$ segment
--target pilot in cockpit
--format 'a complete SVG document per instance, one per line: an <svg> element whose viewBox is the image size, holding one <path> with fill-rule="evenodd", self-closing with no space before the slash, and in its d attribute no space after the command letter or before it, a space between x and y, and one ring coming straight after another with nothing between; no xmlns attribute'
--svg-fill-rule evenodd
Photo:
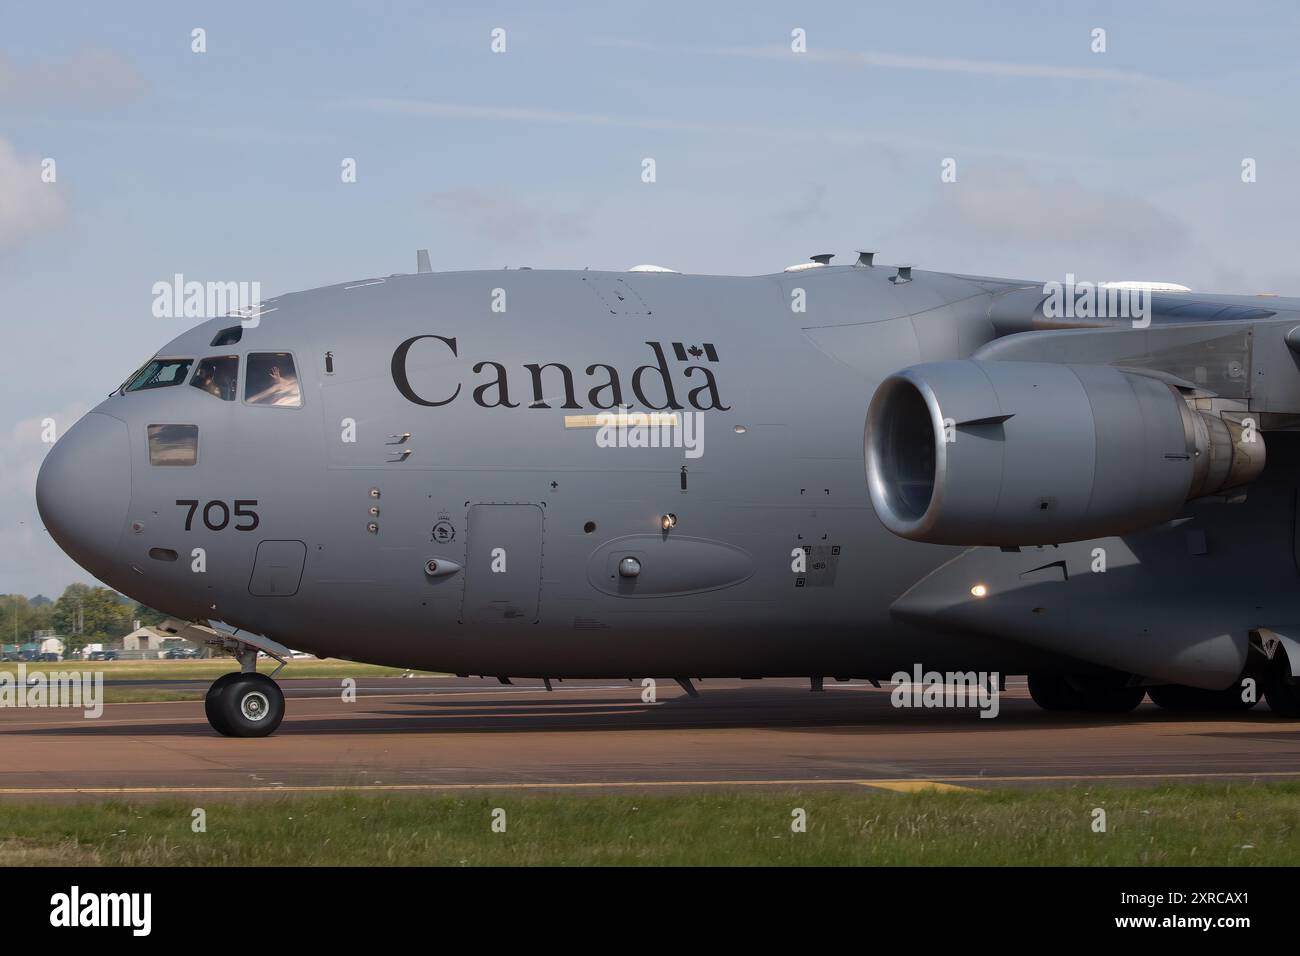
<svg viewBox="0 0 1300 956"><path fill-rule="evenodd" d="M223 397L221 388L214 377L212 365L201 363L196 371L192 384L197 387L219 398Z"/></svg>
<svg viewBox="0 0 1300 956"><path fill-rule="evenodd" d="M224 401L232 401L236 399L239 356L223 356L204 359L198 365L190 384Z"/></svg>
<svg viewBox="0 0 1300 956"><path fill-rule="evenodd" d="M263 388L254 393L250 390L247 400L250 404L280 405L284 406L300 404L300 392L296 376L291 366L287 371L282 370L279 364L271 364L267 370Z"/></svg>

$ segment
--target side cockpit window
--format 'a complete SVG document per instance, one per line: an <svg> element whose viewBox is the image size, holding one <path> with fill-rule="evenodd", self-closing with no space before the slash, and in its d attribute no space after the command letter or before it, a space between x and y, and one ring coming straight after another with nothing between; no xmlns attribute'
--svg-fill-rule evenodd
<svg viewBox="0 0 1300 956"><path fill-rule="evenodd" d="M245 402L254 405L265 405L285 407L299 407L302 403L301 391L292 356L288 353L250 353L247 357L247 366L245 386Z"/></svg>
<svg viewBox="0 0 1300 956"><path fill-rule="evenodd" d="M235 401L237 392L239 356L222 356L200 360L190 384L224 401Z"/></svg>
<svg viewBox="0 0 1300 956"><path fill-rule="evenodd" d="M152 424L147 427L150 464L158 466L191 466L196 464L198 449L198 426L190 424Z"/></svg>
<svg viewBox="0 0 1300 956"><path fill-rule="evenodd" d="M193 363L193 359L152 359L125 385L124 392L131 392L171 386L181 384L186 378Z"/></svg>

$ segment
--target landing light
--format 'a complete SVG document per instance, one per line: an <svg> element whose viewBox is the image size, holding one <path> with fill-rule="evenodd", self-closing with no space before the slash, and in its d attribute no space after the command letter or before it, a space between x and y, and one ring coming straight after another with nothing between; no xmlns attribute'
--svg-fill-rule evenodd
<svg viewBox="0 0 1300 956"><path fill-rule="evenodd" d="M987 595L988 591L985 585L981 584L973 585L970 590L971 595L977 598L983 598Z"/></svg>

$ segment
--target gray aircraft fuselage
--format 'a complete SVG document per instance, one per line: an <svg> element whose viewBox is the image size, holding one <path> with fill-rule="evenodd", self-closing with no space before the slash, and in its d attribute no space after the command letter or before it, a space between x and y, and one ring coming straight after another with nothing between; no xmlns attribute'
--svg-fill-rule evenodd
<svg viewBox="0 0 1300 956"><path fill-rule="evenodd" d="M900 367L972 355L1001 334L990 317L996 297L1025 283L918 272L903 283L886 267L829 267L757 277L517 270L396 276L277 297L226 346L210 343L239 319L213 318L173 339L158 358L238 357L240 381L233 402L186 383L112 395L57 442L44 465L37 494L42 516L58 543L98 579L143 603L188 620L217 620L320 655L473 674L547 677L886 676L913 666L1019 672L1064 661L1112 667L1134 648L1090 650L1100 637L1151 646L1159 677L1218 687L1234 678L1248 629L1270 621L1298 620L1291 481L1261 482L1243 505L1188 508L1215 545L1206 553L1187 548L1185 529L1165 527L1114 540L1109 573L1082 576L1096 541L1015 551L922 544L894 536L875 517L864 479L864 414L877 386ZM636 412L699 413L699 458L680 447L600 447L595 417L621 404ZM243 381L251 354L288 353L302 393L297 407L248 404ZM197 425L197 461L191 465L150 464L149 425ZM627 557L640 564L635 578L619 574ZM901 614L898 601L910 592L922 598ZM982 582L993 592L981 601L969 589ZM1050 647L1035 636L1050 624Z"/></svg>

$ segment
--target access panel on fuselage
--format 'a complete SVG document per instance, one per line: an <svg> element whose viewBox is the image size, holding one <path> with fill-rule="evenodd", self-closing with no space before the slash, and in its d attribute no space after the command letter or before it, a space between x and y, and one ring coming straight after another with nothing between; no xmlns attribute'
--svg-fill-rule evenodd
<svg viewBox="0 0 1300 956"><path fill-rule="evenodd" d="M283 597L297 594L303 573L306 551L305 543L298 540L263 540L258 545L248 589L252 595L267 597Z"/></svg>
<svg viewBox="0 0 1300 956"><path fill-rule="evenodd" d="M479 504L469 508L467 523L467 556L461 622L467 624L500 625L536 623L539 611L542 553L543 515L541 507L531 504Z"/></svg>

